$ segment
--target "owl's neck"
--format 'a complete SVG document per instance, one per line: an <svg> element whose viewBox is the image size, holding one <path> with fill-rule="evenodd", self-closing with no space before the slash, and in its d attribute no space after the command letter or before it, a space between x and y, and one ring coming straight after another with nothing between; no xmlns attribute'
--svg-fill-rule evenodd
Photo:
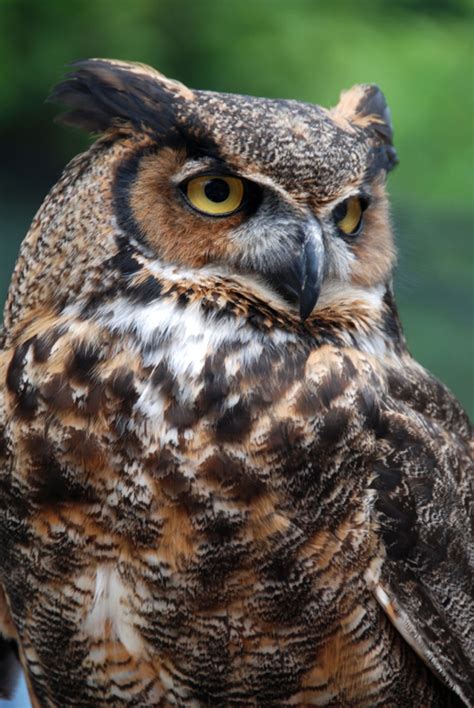
<svg viewBox="0 0 474 708"><path fill-rule="evenodd" d="M113 259L113 268L117 276L113 285L98 298L97 294L83 306L88 315L96 316L122 336L133 331L146 343L161 336L202 337L203 332L214 332L211 345L216 349L228 339L238 339L241 343L262 337L279 343L299 341L312 347L329 343L338 346L354 347L376 356L396 355L406 350L390 286L365 288L335 283L327 284L312 315L303 323L296 311L266 285L252 276L236 275L215 267L185 270L176 266L165 265L126 244Z"/></svg>

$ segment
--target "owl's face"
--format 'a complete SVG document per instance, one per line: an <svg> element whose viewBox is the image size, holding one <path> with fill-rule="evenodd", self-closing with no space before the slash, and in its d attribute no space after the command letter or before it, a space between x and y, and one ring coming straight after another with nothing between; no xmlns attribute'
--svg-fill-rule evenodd
<svg viewBox="0 0 474 708"><path fill-rule="evenodd" d="M339 105L331 110L294 101L264 99L191 90L141 65L95 60L79 63L77 72L58 87L52 97L72 107L64 121L105 133L105 140L128 140L131 145L114 171L113 210L121 230L149 256L166 265L188 269L211 269L252 280L290 309L296 309L303 319L309 316L321 296L341 283L370 288L387 282L395 259L384 188L385 174L395 163L389 114L382 93L374 86L357 86L342 95Z"/></svg>

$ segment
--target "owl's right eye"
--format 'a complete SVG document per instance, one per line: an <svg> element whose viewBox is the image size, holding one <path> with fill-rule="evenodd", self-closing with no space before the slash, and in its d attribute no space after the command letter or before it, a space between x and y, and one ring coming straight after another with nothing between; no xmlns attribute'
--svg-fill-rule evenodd
<svg viewBox="0 0 474 708"><path fill-rule="evenodd" d="M362 228L363 214L368 205L368 200L359 196L351 196L336 206L333 212L334 219L338 227L343 234L349 236L357 236L360 232Z"/></svg>
<svg viewBox="0 0 474 708"><path fill-rule="evenodd" d="M212 216L227 216L237 211L241 206L244 200L245 192L245 188L243 180L236 177L224 175L204 175L190 179L183 187L183 190L187 200L192 207L201 213Z"/></svg>

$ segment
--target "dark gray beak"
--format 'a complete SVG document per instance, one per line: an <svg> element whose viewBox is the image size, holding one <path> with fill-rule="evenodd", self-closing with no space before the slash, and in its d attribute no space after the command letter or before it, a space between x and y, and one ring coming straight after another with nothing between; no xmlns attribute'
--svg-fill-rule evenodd
<svg viewBox="0 0 474 708"><path fill-rule="evenodd" d="M297 229L292 248L285 265L274 272L265 275L275 289L290 303L298 305L301 320L306 320L314 309L320 293L323 269L324 251L320 224L314 219Z"/></svg>

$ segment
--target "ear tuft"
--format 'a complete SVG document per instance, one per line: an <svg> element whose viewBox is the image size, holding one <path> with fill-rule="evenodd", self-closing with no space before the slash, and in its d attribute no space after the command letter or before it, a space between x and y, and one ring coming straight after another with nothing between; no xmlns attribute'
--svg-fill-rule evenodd
<svg viewBox="0 0 474 708"><path fill-rule="evenodd" d="M398 162L395 150L393 146L393 129L390 111L383 93L377 85L369 84L354 85L351 89L341 93L339 102L331 112L342 117L352 125L361 128L371 131L380 147L384 147L384 151L386 155L386 170L392 169Z"/></svg>
<svg viewBox="0 0 474 708"><path fill-rule="evenodd" d="M150 67L140 64L100 59L92 59L75 62L72 66L75 70L56 86L48 98L50 102L63 103L69 110L59 117L60 122L96 133L101 133L113 127L133 126L135 129L148 130L161 133L170 131L176 124L176 110L178 102L193 99L193 93L181 84L168 79Z"/></svg>
<svg viewBox="0 0 474 708"><path fill-rule="evenodd" d="M372 127L384 141L393 145L393 130L390 112L384 95L377 85L369 84L362 84L354 86L350 89L341 93L339 102L333 110L350 122L360 127Z"/></svg>

